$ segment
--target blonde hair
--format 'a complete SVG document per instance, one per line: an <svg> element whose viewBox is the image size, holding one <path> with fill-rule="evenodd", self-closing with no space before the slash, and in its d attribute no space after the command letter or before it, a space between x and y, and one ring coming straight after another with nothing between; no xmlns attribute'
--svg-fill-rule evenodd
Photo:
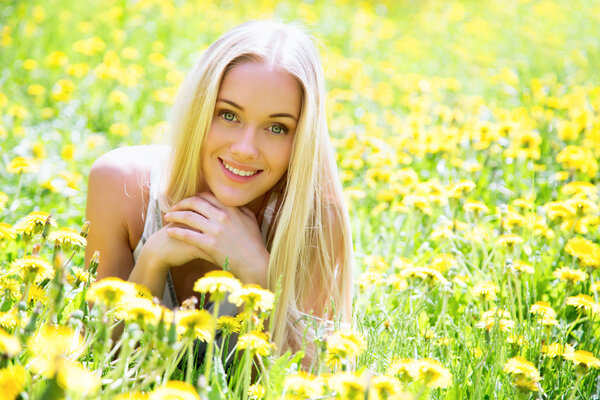
<svg viewBox="0 0 600 400"><path fill-rule="evenodd" d="M334 310L329 307L330 290L336 316L349 323L352 292L352 246L347 212L345 208L335 160L329 139L325 110L326 99L323 72L319 55L310 37L295 26L267 21L249 21L227 32L204 52L198 64L187 77L179 91L170 121L173 142L165 192L161 198L161 209L166 210L180 200L198 193L202 180L200 169L203 145L213 117L216 100L223 76L234 65L250 61L260 61L273 64L295 77L303 91L302 106L283 192L283 201L278 213L275 231L272 237L268 273L268 288L274 291L280 280L280 294L273 323L272 338L280 351L290 348L297 351L304 334L314 335L303 318L312 306L317 316L332 319Z"/></svg>

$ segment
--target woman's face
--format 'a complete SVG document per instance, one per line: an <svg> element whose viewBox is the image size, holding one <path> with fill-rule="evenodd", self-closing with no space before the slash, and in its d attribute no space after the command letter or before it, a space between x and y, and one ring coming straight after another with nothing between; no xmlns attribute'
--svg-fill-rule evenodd
<svg viewBox="0 0 600 400"><path fill-rule="evenodd" d="M291 75L271 65L261 62L246 62L235 66L224 75L217 98L213 119L206 139L201 167L203 176L210 190L225 206L247 206L255 210L259 207L264 194L277 183L287 170L295 134L301 110L302 94L297 82Z"/></svg>

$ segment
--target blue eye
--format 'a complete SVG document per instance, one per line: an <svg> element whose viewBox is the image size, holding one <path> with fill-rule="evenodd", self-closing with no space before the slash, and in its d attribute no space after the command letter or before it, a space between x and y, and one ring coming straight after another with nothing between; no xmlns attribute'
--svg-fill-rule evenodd
<svg viewBox="0 0 600 400"><path fill-rule="evenodd" d="M220 113L220 115L224 120L232 122L237 120L237 119L234 113L225 111L225 112Z"/></svg>
<svg viewBox="0 0 600 400"><path fill-rule="evenodd" d="M278 135L287 133L287 129L284 127L280 125L271 125L269 128L270 131L275 134Z"/></svg>

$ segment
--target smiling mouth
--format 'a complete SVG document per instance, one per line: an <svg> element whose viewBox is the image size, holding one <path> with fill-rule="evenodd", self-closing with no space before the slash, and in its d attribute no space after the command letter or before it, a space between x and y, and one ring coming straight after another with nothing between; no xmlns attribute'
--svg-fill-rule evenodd
<svg viewBox="0 0 600 400"><path fill-rule="evenodd" d="M219 159L225 168L232 173L239 176L243 177L247 177L255 175L263 170L258 170L248 171L240 170L232 166L227 163L222 159L219 158Z"/></svg>

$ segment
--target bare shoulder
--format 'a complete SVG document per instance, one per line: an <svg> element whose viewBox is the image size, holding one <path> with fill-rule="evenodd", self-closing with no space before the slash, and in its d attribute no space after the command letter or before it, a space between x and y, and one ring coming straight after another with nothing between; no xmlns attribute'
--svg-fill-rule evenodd
<svg viewBox="0 0 600 400"><path fill-rule="evenodd" d="M130 254L141 236L143 229L145 212L148 202L148 189L150 170L159 157L166 155L167 148L163 146L138 146L118 148L107 153L98 158L93 164L89 174L86 217L91 223L90 237L88 243L105 250L105 261L108 253L115 253ZM86 260L89 253L86 248ZM121 245L122 251L117 247Z"/></svg>
<svg viewBox="0 0 600 400"><path fill-rule="evenodd" d="M110 151L97 159L92 166L90 174L105 174L114 178L127 179L134 178L149 172L153 162L155 162L157 158L165 155L167 151L166 146L150 145L144 146L134 146L118 148Z"/></svg>

